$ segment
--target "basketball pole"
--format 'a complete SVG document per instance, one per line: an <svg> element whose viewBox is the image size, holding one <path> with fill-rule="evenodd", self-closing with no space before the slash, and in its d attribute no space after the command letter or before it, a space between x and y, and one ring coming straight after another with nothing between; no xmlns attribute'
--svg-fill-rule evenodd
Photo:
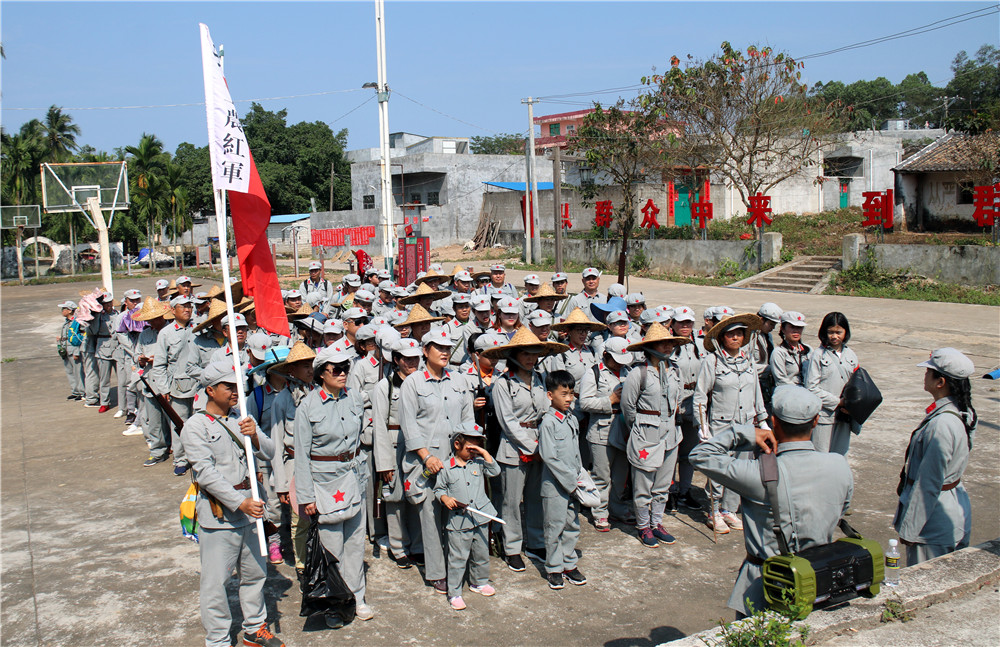
<svg viewBox="0 0 1000 647"><path fill-rule="evenodd" d="M98 197L90 197L87 201L87 206L97 228L99 241L101 273L103 286L105 290L113 295L113 291L109 236L106 222L101 209Z"/></svg>
<svg viewBox="0 0 1000 647"><path fill-rule="evenodd" d="M20 285L24 285L23 265L22 244L22 238L23 226L19 224L16 229L16 255L18 271L18 277Z"/></svg>

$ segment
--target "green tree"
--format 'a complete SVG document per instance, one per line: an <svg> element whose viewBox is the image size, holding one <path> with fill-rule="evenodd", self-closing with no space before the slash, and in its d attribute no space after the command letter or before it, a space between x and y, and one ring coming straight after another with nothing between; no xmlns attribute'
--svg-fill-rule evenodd
<svg viewBox="0 0 1000 647"><path fill-rule="evenodd" d="M861 80L848 84L838 81L832 81L826 84L818 83L812 88L811 95L827 104L841 104L845 106L846 128L853 131L872 129L880 129L886 120L900 117L900 90L883 76L871 81Z"/></svg>
<svg viewBox="0 0 1000 647"><path fill-rule="evenodd" d="M169 153L164 153L162 141L153 134L143 133L137 146L126 146L125 151L128 156L126 159L129 169L131 203L130 212L138 219L145 222L147 226L147 241L151 249L155 254L155 242L165 215L169 210L169 202L166 195L165 183L159 178L169 157Z"/></svg>
<svg viewBox="0 0 1000 647"><path fill-rule="evenodd" d="M187 194L188 202L188 209L192 212L199 212L209 213L214 212L214 201L211 177L211 164L208 146L196 147L192 144L183 141L177 148L172 161L174 165L181 169L182 185Z"/></svg>
<svg viewBox="0 0 1000 647"><path fill-rule="evenodd" d="M494 136L473 136L470 140L470 151L474 154L517 155L524 154L525 146L525 137L519 134L499 133Z"/></svg>
<svg viewBox="0 0 1000 647"><path fill-rule="evenodd" d="M947 110L948 117L945 125L950 128L976 134L1000 128L1000 50L995 46L986 44L978 49L974 58L970 58L964 50L957 54L952 64L953 77L946 87L948 97L956 97ZM942 104L941 109L943 114L945 108Z"/></svg>
<svg viewBox="0 0 1000 647"><path fill-rule="evenodd" d="M924 122L933 123L939 123L935 118L936 107L940 105L940 99L943 94L943 89L932 86L926 73L922 72L907 75L898 85L900 104L900 112L899 116L912 121L911 127L922 127Z"/></svg>
<svg viewBox="0 0 1000 647"><path fill-rule="evenodd" d="M74 123L69 115L63 113L61 108L54 105L48 109L43 126L45 145L51 162L64 162L78 146L76 138L81 132L80 128Z"/></svg>

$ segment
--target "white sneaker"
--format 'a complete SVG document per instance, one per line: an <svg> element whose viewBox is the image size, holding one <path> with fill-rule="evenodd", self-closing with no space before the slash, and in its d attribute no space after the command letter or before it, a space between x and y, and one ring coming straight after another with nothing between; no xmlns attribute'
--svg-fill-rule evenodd
<svg viewBox="0 0 1000 647"><path fill-rule="evenodd" d="M728 534L731 530L720 513L716 513L714 516L710 516L706 522L706 525L710 528L714 530L719 534Z"/></svg>
<svg viewBox="0 0 1000 647"><path fill-rule="evenodd" d="M142 429L135 424L133 424L121 433L124 436L129 436L142 435Z"/></svg>
<svg viewBox="0 0 1000 647"><path fill-rule="evenodd" d="M374 610L365 603L357 603L356 606L356 616L359 620L366 621L372 619L374 616Z"/></svg>
<svg viewBox="0 0 1000 647"><path fill-rule="evenodd" d="M123 409L119 409L113 417L116 419L121 418L125 416L125 413Z"/></svg>
<svg viewBox="0 0 1000 647"><path fill-rule="evenodd" d="M727 511L720 514L725 523L730 528L734 530L743 530L743 524L739 516L731 512Z"/></svg>

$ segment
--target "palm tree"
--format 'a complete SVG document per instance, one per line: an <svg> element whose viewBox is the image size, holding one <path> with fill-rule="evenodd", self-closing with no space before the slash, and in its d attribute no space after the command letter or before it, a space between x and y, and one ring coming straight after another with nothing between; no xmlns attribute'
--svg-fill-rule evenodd
<svg viewBox="0 0 1000 647"><path fill-rule="evenodd" d="M133 185L131 190L133 205L138 215L146 219L148 226L147 234L151 258L150 267L151 271L155 269L155 254L154 221L158 219L162 211L162 188L156 174L162 167L163 144L155 135L143 133L138 146L126 146L124 152L128 155L127 162L131 170L130 181Z"/></svg>
<svg viewBox="0 0 1000 647"><path fill-rule="evenodd" d="M37 204L36 195L38 168L45 156L41 136L41 123L36 119L23 124L18 134L9 135L5 132L0 133L0 156L2 160L3 190L5 201L15 204Z"/></svg>
<svg viewBox="0 0 1000 647"><path fill-rule="evenodd" d="M76 137L81 131L79 126L73 123L70 116L62 113L61 107L51 105L47 112L43 128L44 138L47 151L52 161L60 162L66 159L72 151L78 148Z"/></svg>
<svg viewBox="0 0 1000 647"><path fill-rule="evenodd" d="M127 146L124 151L132 157L128 161L137 188L146 188L149 176L159 170L163 166L160 157L163 153L163 143L154 135L143 133L138 146Z"/></svg>
<svg viewBox="0 0 1000 647"><path fill-rule="evenodd" d="M146 220L148 228L148 239L150 247L151 263L150 268L155 269L155 247L156 235L159 231L169 211L169 202L165 182L155 175L146 175L142 186L137 188L133 196L133 205L138 215Z"/></svg>

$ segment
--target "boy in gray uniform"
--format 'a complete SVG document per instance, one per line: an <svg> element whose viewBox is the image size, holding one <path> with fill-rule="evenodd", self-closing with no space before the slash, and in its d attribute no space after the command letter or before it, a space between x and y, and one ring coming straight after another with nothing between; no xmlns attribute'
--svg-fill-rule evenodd
<svg viewBox="0 0 1000 647"><path fill-rule="evenodd" d="M135 424L137 401L137 395L134 389L131 377L135 369L136 345L139 333L128 330L123 330L122 321L133 313L142 300L142 296L139 290L127 290L124 294L124 308L113 317L111 326L113 338L115 342L113 356L115 362L118 385L118 410L114 417L118 418L125 417L125 424L133 425L122 435L137 435L141 432Z"/></svg>
<svg viewBox="0 0 1000 647"><path fill-rule="evenodd" d="M71 392L67 397L68 400L82 400L84 395L84 383L83 366L81 362L81 346L69 343L69 330L73 320L73 316L77 306L75 302L69 300L59 304L64 319L58 340L58 346L61 350L60 354L63 360Z"/></svg>
<svg viewBox="0 0 1000 647"><path fill-rule="evenodd" d="M266 576L265 558L259 553L257 531L254 520L263 516L264 502L250 498L250 479L257 477L249 469L241 435L250 437L256 460L267 461L274 456L274 446L270 439L258 433L255 422L249 416L239 420L233 408L237 400L237 377L232 363L218 362L205 369L208 397L205 412L190 416L181 433L192 465L193 480L202 488L195 505L199 523L199 546L201 562L200 606L207 647L230 646L231 616L226 587L235 567L240 579L239 594L243 616L243 645L277 647L284 645L268 629L266 621L267 612L263 592Z"/></svg>
<svg viewBox="0 0 1000 647"><path fill-rule="evenodd" d="M85 406L92 407L99 407L99 414L110 410L111 374L114 362L113 355L115 345L112 336L111 325L112 321L113 297L110 293L106 293L99 298L104 310L95 314L89 325L86 341L91 360L87 384L88 391Z"/></svg>
<svg viewBox="0 0 1000 647"><path fill-rule="evenodd" d="M463 582L468 568L470 590L488 597L496 594L489 582L489 541L488 537L489 519L468 510L470 508L495 516L496 511L485 491L486 477L499 476L500 468L483 446L485 439L483 428L474 423L463 423L456 429L452 442L453 455L438 473L434 489L434 496L448 511L445 527L448 543L448 599L452 609L461 610L467 608L462 596Z"/></svg>
<svg viewBox="0 0 1000 647"><path fill-rule="evenodd" d="M579 448L577 419L571 412L574 395L575 382L569 371L557 370L546 375L546 390L551 406L542 417L538 432L538 451L542 461L541 492L546 550L545 566L549 588L556 590L564 588L564 579L578 586L585 585L587 581L577 567L576 545L580 535L579 504L574 495L582 464Z"/></svg>
<svg viewBox="0 0 1000 647"><path fill-rule="evenodd" d="M188 344L192 333L189 325L193 310L193 306L189 297L178 296L171 301L175 322L164 327L158 334L151 373L151 385L161 394L165 396L181 419L185 420L191 416L193 397L199 385L184 374L184 366ZM186 473L189 467L178 430L174 428L172 437L174 474L179 477Z"/></svg>
<svg viewBox="0 0 1000 647"><path fill-rule="evenodd" d="M690 454L691 463L709 478L742 496L746 554L728 603L739 618L766 608L761 579L761 567L765 559L781 553L774 531L773 516L757 460L738 457L759 447L766 453L776 452L779 477L777 494L780 508L779 524L791 551L796 552L815 546L830 543L840 519L849 506L853 491L853 477L846 458L839 454L818 452L809 440L821 408L820 399L803 387L781 386L775 390L772 400L775 430L756 429L748 424L732 425L695 447Z"/></svg>

